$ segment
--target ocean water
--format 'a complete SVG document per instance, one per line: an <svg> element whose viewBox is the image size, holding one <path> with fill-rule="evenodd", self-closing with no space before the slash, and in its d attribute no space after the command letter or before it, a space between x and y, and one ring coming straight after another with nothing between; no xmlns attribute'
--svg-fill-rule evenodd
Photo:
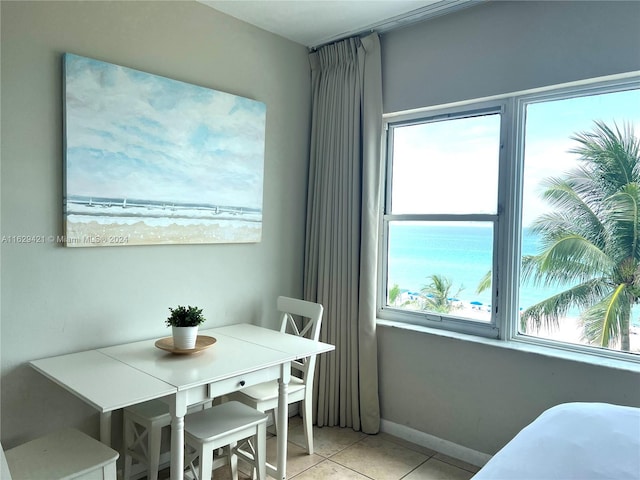
<svg viewBox="0 0 640 480"><path fill-rule="evenodd" d="M65 201L67 219L77 223L85 223L94 222L99 224L116 225L132 225L140 222L153 227L168 227L174 224L185 226L202 225L206 226L222 224L226 227L254 226L262 222L262 213L261 209L232 206L191 203L181 203L136 199L97 197L70 195Z"/></svg>
<svg viewBox="0 0 640 480"><path fill-rule="evenodd" d="M491 269L492 245L493 232L489 224L480 224L472 226L438 226L419 224L391 223L389 239L389 261L388 286L396 284L402 289L418 292L429 282L428 276L435 274L446 276L453 281L453 288L451 293L464 302L480 302L484 305L488 305L492 302L489 290L480 294L476 293L477 286L484 275ZM547 298L554 293L562 291L562 287L552 288L522 284L520 288L519 307L525 308ZM537 254L540 248L538 238L527 229L523 231L522 248L522 255ZM633 323L638 324L637 307L634 307Z"/></svg>

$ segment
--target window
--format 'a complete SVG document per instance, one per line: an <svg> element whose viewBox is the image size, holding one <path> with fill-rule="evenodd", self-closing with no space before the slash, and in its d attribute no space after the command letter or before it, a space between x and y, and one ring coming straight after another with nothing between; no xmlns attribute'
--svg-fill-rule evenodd
<svg viewBox="0 0 640 480"><path fill-rule="evenodd" d="M502 106L495 105L480 109L454 112L412 121L400 122L389 125L388 146L389 151L387 204L385 220L387 262L386 307L418 321L449 323L451 328L463 330L470 328L496 332L491 310L491 286L470 300L473 304L464 301L493 267L493 251L497 248L495 232L498 220L498 187Z"/></svg>
<svg viewBox="0 0 640 480"><path fill-rule="evenodd" d="M640 355L640 215L631 208L640 206L640 166L611 174L609 185L601 185L602 172L583 173L597 164L589 161L589 156L606 155L607 148L619 156L626 147L627 158L638 164L640 138L640 81L636 78L571 88L556 88L540 93L510 96L491 102L468 103L458 108L434 109L386 119L386 194L382 218L381 273L379 284L379 317L497 338L510 338L593 352L631 352Z"/></svg>

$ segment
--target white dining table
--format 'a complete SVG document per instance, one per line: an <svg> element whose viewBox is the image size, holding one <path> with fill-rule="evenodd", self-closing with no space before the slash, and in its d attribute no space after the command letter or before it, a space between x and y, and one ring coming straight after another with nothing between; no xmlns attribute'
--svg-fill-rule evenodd
<svg viewBox="0 0 640 480"><path fill-rule="evenodd" d="M200 335L213 337L217 340L210 348L191 355L176 355L156 347L157 338L125 344L31 361L30 366L100 411L100 440L111 445L111 413L117 409L154 399L161 399L168 404L172 416L171 427L171 480L182 480L184 472L184 417L189 405L224 395L255 384L277 379L279 384L278 411L278 424L285 428L278 428L277 445L277 466L268 466L268 473L275 478L286 480L287 422L288 387L291 371L291 362L312 355L333 351L335 346L310 340L249 324L238 324L200 331Z"/></svg>

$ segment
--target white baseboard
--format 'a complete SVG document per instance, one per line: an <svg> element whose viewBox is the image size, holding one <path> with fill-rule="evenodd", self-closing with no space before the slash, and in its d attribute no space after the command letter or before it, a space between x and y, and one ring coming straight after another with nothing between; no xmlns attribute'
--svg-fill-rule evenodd
<svg viewBox="0 0 640 480"><path fill-rule="evenodd" d="M381 419L381 431L416 444L433 450L476 466L481 467L485 465L492 456L469 448L468 448L426 433L387 420Z"/></svg>

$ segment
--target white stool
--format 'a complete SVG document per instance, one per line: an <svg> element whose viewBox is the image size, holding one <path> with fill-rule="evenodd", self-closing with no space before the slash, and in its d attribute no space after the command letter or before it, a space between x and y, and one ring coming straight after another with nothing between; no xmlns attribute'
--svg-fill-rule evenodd
<svg viewBox="0 0 640 480"><path fill-rule="evenodd" d="M267 415L238 402L231 401L196 413L190 414L185 417L185 433L186 455L185 466L191 469L199 480L211 480L212 471L214 467L213 452L219 448L228 446L232 480L238 480L237 456L240 456L255 465L257 475L259 480L266 480L266 431ZM247 457L247 453L238 451L236 447L238 441L250 438L255 436L255 458ZM197 472L195 466L195 459L200 459Z"/></svg>
<svg viewBox="0 0 640 480"><path fill-rule="evenodd" d="M75 429L65 429L33 440L2 453L3 461L2 480L65 480L69 479L80 480L116 480L116 461L119 456L117 452L95 439ZM9 472L6 478L7 472L3 469L7 467Z"/></svg>
<svg viewBox="0 0 640 480"><path fill-rule="evenodd" d="M169 407L166 403L159 400L153 400L127 407L123 410L123 428L124 442L123 446L124 456L124 465L123 480L129 480L133 473L134 460L139 464L145 466L147 471L147 480L157 480L160 464L162 429L169 426L171 422ZM211 400L188 407L188 412L194 412L210 406Z"/></svg>

